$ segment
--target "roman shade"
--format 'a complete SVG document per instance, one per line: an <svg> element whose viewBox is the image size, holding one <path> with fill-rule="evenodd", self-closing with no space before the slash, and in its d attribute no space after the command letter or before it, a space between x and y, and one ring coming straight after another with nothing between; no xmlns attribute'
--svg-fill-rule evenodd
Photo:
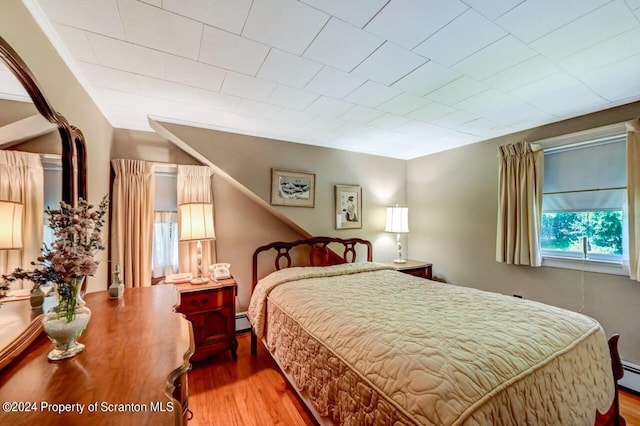
<svg viewBox="0 0 640 426"><path fill-rule="evenodd" d="M625 202L626 186L626 139L624 135L595 142L575 145L564 148L549 149L545 150L544 186L543 207L543 212L621 210Z"/></svg>

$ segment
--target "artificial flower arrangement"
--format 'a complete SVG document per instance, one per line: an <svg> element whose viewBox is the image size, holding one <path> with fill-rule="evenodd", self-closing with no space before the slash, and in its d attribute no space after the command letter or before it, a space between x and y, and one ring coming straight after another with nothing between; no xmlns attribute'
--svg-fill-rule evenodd
<svg viewBox="0 0 640 426"><path fill-rule="evenodd" d="M8 289L8 284L16 280L27 280L33 282L36 288L48 283L55 283L59 303L53 308L56 312L58 319L65 317L68 323L75 318L75 308L80 285L84 277L95 275L99 262L94 257L97 252L104 249L101 234L108 205L108 199L106 195L96 209L84 199L79 199L76 208L63 201L60 202L60 209L53 210L48 207L45 212L48 217L48 223L53 232L55 239L51 246L44 244L39 257L31 263L35 268L29 271L17 267L12 273L2 276L3 286Z"/></svg>

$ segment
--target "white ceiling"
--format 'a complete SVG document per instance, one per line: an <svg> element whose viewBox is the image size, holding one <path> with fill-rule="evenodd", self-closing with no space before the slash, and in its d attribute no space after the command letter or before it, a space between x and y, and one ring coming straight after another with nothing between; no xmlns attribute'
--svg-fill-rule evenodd
<svg viewBox="0 0 640 426"><path fill-rule="evenodd" d="M142 0L24 0L37 19L46 18L41 24L54 43L112 125L119 128L149 129L147 115L192 125L309 144L408 159L634 101L640 100L640 0Z"/></svg>

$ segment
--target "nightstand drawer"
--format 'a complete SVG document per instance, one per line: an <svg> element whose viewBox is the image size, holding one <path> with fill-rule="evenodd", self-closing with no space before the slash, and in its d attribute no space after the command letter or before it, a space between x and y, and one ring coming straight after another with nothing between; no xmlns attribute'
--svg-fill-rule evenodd
<svg viewBox="0 0 640 426"><path fill-rule="evenodd" d="M227 287L225 288L208 290L208 291L191 294L181 294L180 312L187 314L213 310L223 306L235 305L234 294L235 287Z"/></svg>

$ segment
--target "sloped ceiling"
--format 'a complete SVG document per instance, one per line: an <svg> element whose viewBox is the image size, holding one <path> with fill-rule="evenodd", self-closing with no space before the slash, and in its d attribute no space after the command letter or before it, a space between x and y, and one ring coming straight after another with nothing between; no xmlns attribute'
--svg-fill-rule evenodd
<svg viewBox="0 0 640 426"><path fill-rule="evenodd" d="M640 0L245 0L23 0L112 125L117 128L149 129L147 116L209 128L399 158L408 159L631 102L640 99Z"/></svg>

